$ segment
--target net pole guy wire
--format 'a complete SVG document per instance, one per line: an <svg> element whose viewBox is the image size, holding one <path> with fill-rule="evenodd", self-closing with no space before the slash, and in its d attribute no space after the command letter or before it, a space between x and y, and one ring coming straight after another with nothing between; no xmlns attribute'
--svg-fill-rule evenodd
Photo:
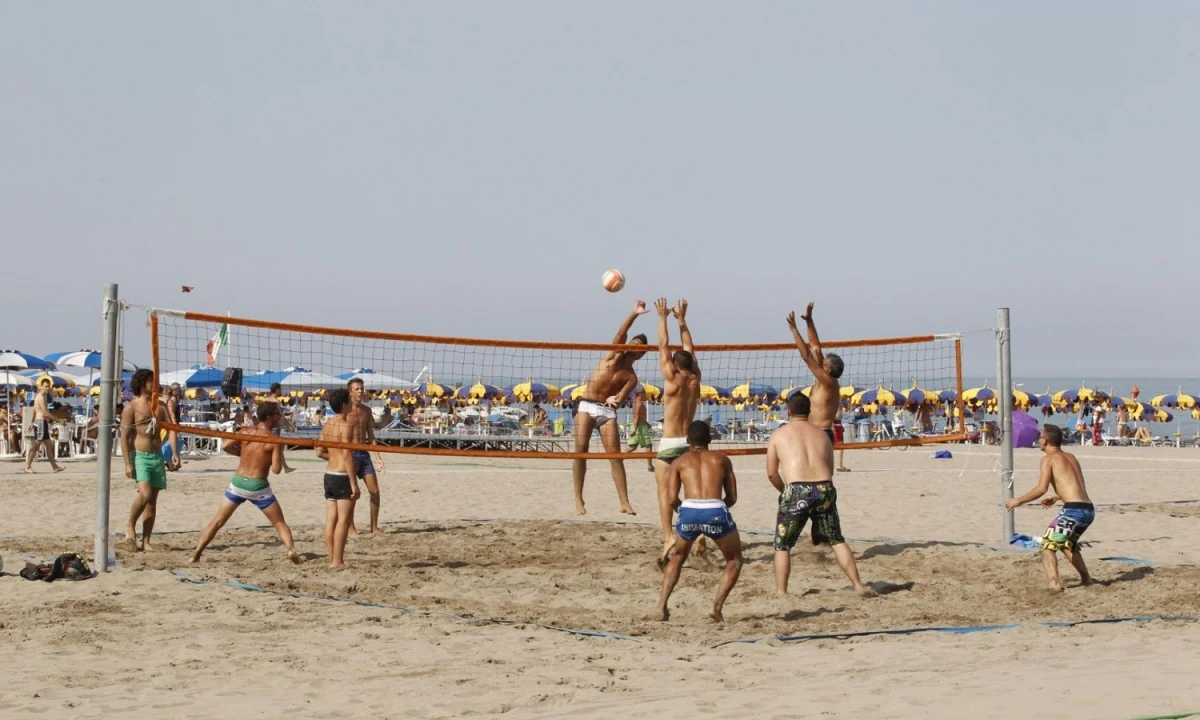
<svg viewBox="0 0 1200 720"><path fill-rule="evenodd" d="M574 343L501 340L417 335L303 325L156 308L150 308L152 356L156 378L161 375L162 349L160 316L186 322L222 324L292 333L348 337L360 339L484 348L591 351L619 350L648 353L647 345L615 345L599 343ZM864 348L913 345L953 341L960 421L957 433L900 440L842 443L838 449L864 449L950 442L965 438L965 416L962 410L961 334L941 334L860 340L826 341L821 344L826 348ZM613 459L653 458L654 452L514 451L510 450L420 447L405 447L322 441L319 446L332 448L425 455L504 458ZM793 343L697 345L696 354L724 352L797 352ZM182 426L170 421L162 424L163 429L201 436L231 440L239 438L238 434L191 426ZM315 439L265 436L258 440L268 443L310 447L319 444ZM725 455L757 455L766 453L765 447L735 448L721 448ZM154 386L154 401L157 402L158 382Z"/></svg>
<svg viewBox="0 0 1200 720"><path fill-rule="evenodd" d="M1013 477L1014 467L1012 427L1012 394L1010 313L1009 308L999 308L997 312L998 322L996 335L998 363L1001 429L1001 469L1002 503L1014 497ZM1005 508L1003 518L1003 541L1008 542L1015 533L1015 522L1014 511Z"/></svg>

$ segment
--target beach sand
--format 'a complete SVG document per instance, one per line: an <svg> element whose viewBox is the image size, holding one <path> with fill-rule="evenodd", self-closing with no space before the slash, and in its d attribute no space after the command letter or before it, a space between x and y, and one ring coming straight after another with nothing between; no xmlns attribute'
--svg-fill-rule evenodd
<svg viewBox="0 0 1200 720"><path fill-rule="evenodd" d="M660 717L719 714L734 717L999 717L1123 718L1200 709L1200 623L1170 621L1047 627L1040 624L1135 616L1200 616L1200 568L1174 565L1200 563L1200 505L1175 501L1200 499L1200 451L1163 448L1084 448L1079 453L1098 512L1084 552L1099 584L1083 589L1064 561L1065 594L1050 594L1037 556L1003 547L995 450L953 446L953 460L930 460L927 449L850 452L851 473L837 475L840 515L865 580L885 594L876 599L857 599L828 552L801 543L794 552L791 598L773 598L770 535L744 534L747 565L726 606L723 626L707 620L718 571L694 558L685 568L667 624L647 620L659 591L653 477L640 461L626 463L636 518L619 514L606 461L592 462L587 488L588 516L574 516L569 463L561 461L490 461L386 455L382 480L385 536L350 541L345 572L327 569L322 538L321 464L306 451L291 453L297 472L271 481L308 563L294 568L255 507L241 507L196 566L187 561L198 531L210 518L235 465L232 457L189 461L160 498L155 551L139 554L113 544L120 569L87 582L30 583L13 575L25 561L73 549L91 558L96 465L72 463L64 474L21 475L19 464L0 464L0 550L8 575L0 579L0 651L5 659L0 704L2 717L352 717ZM742 530L770 533L776 493L765 480L762 457L736 458L741 500L732 512ZM968 625L1020 626L970 634L927 633L781 642L775 636ZM110 529L121 534L133 491L117 460ZM1039 536L1054 513L1037 507L1017 510L1017 532ZM1022 493L1036 482L1037 451L1016 452L1016 487ZM573 635L548 626L617 634L630 639ZM1138 558L1156 565L1103 561L1104 557ZM286 593L355 600L359 603L291 597ZM263 593L230 586L231 580L275 592Z"/></svg>

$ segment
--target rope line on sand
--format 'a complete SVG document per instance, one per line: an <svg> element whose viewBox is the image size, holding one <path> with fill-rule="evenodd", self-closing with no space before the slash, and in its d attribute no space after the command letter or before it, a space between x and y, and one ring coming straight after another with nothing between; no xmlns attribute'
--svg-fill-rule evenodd
<svg viewBox="0 0 1200 720"><path fill-rule="evenodd" d="M322 596L272 590L245 583L230 581L225 582L197 579L182 571L173 569L168 572L186 582L193 584L216 584L242 590L298 599L330 601L393 610L409 614L443 617L467 623L483 623L513 625L530 625L565 633L582 636L646 642L644 639L613 633L564 627L533 621L526 621L503 618L474 618L441 612L355 599L332 596Z"/></svg>
<svg viewBox="0 0 1200 720"><path fill-rule="evenodd" d="M1200 715L1200 711L1194 711L1175 714L1156 715L1150 716L1143 716L1134 718L1130 718L1127 720L1178 720L1183 718L1187 718Z"/></svg>

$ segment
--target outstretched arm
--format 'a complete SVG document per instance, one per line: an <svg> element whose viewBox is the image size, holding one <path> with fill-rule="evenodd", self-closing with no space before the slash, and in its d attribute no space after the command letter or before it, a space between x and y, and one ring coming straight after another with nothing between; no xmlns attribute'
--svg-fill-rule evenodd
<svg viewBox="0 0 1200 720"><path fill-rule="evenodd" d="M679 325L683 349L687 352L692 355L694 372L699 376L700 370L695 352L691 333L686 321L686 315L688 304L686 299L680 299L672 312L675 316Z"/></svg>
<svg viewBox="0 0 1200 720"><path fill-rule="evenodd" d="M1032 490L1020 497L1007 500L1005 505L1008 510L1032 501L1044 495L1049 489L1053 475L1049 458L1043 458L1041 462L1041 472L1038 484Z"/></svg>
<svg viewBox="0 0 1200 720"><path fill-rule="evenodd" d="M623 322L613 340L612 344L619 345L626 344L628 333L638 316L648 311L643 300L637 300L633 310L627 318Z"/></svg>
<svg viewBox="0 0 1200 720"><path fill-rule="evenodd" d="M805 339L801 336L797 328L795 315L794 311L789 314L787 321L798 350L810 371L813 375L816 382L824 384L834 382L834 378L825 370L823 362L816 358Z"/></svg>
<svg viewBox="0 0 1200 720"><path fill-rule="evenodd" d="M657 342L661 372L666 380L674 380L676 372L669 350L669 334L667 318L670 312L665 298L660 298L654 303L659 315Z"/></svg>
<svg viewBox="0 0 1200 720"><path fill-rule="evenodd" d="M617 394L606 399L605 404L610 407L614 408L618 408L625 402L629 395L634 389L637 383L637 377L631 373L631 377L619 391Z"/></svg>
<svg viewBox="0 0 1200 720"><path fill-rule="evenodd" d="M809 348L811 353L818 363L823 364L824 359L819 339L812 316L813 313L814 303L809 301L805 315L801 318L806 321Z"/></svg>

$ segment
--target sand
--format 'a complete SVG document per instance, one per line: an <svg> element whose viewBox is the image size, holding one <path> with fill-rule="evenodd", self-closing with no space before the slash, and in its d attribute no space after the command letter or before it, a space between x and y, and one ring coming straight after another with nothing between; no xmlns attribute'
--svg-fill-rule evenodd
<svg viewBox="0 0 1200 720"><path fill-rule="evenodd" d="M188 462L161 498L155 551L142 554L115 547L121 569L85 582L32 583L10 575L29 557L44 558L70 548L91 556L96 465L73 463L65 474L25 476L17 464L0 464L0 551L9 575L0 579L0 656L5 657L0 703L1 716L260 717L614 717L750 716L1013 717L1114 718L1200 710L1200 623L1174 621L1046 627L1040 624L1133 616L1200 616L1200 568L1176 566L1200 563L1200 505L1176 501L1200 499L1200 451L1166 448L1084 448L1080 455L1094 501L1102 505L1084 551L1098 584L1079 588L1073 570L1063 562L1066 593L1048 592L1037 556L1002 547L996 452L953 446L954 460L931 461L927 450L852 452L846 458L854 471L837 476L841 516L864 576L883 596L856 598L828 552L801 544L794 553L792 598L773 598L770 535L745 533L746 566L720 626L707 620L718 569L690 559L674 597L671 623L650 621L661 577L653 563L657 537L652 476L640 463L627 463L636 518L620 515L605 462L593 463L587 487L588 516L574 516L568 463L560 461L487 461L384 456L384 536L351 541L345 572L325 568L320 466L308 453L295 453L296 473L272 480L308 563L294 568L256 508L244 505L197 565L187 563L198 529L211 518L234 465L229 457ZM733 514L745 531L770 531L775 498L757 458L738 458L741 499ZM774 637L967 624L1020 627L972 634L880 635L783 643ZM121 532L133 492L129 480L113 478L112 531ZM1017 511L1017 531L1038 536L1053 514L1036 507ZM1021 493L1036 481L1037 452L1017 451L1016 486ZM547 626L615 633L632 639L572 635ZM250 592L225 584L248 583L280 594ZM1138 558L1155 565L1103 561L1102 557ZM211 584L185 583L173 570ZM285 593L356 600L300 599Z"/></svg>

